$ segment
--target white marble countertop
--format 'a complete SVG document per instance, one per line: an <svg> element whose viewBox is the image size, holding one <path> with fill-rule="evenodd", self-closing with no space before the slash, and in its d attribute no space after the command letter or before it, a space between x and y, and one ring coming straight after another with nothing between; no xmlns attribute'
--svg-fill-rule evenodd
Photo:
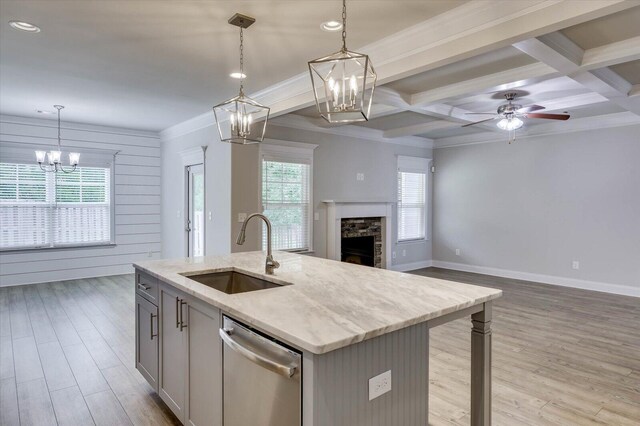
<svg viewBox="0 0 640 426"><path fill-rule="evenodd" d="M324 353L492 300L501 296L501 290L362 266L307 256L276 251L273 256L281 265L274 275L265 275L264 270L265 255L261 251L228 255L138 262L134 266L185 292L217 307L226 313L298 348L316 354ZM179 274L198 272L222 272L231 270L281 284L292 284L275 288L230 295L199 283Z"/></svg>

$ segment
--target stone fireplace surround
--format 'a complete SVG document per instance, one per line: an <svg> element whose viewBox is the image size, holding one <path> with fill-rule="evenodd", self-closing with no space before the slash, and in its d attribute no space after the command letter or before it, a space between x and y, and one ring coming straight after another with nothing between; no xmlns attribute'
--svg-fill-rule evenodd
<svg viewBox="0 0 640 426"><path fill-rule="evenodd" d="M352 256L359 261L351 263L360 263L361 254L365 258L371 258L373 262L373 267L382 268L382 243L383 245L381 217L375 217L373 218L343 218L341 221L341 248L343 249L341 256L341 261L350 261L344 259L345 255L344 246L345 248L345 238L347 243L356 239L364 237L370 237L371 252L371 256L360 253ZM353 250L357 252L361 250Z"/></svg>
<svg viewBox="0 0 640 426"><path fill-rule="evenodd" d="M323 201L327 206L327 258L340 261L341 257L342 219L363 218L379 218L381 223L381 229L382 247L381 252L380 267L386 269L390 269L392 260L391 251L391 232L392 214L393 202L380 201L342 201L327 200Z"/></svg>

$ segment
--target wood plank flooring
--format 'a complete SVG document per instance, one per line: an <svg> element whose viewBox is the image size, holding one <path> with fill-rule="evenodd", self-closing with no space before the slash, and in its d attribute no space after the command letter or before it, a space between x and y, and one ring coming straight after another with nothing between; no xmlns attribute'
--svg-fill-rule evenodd
<svg viewBox="0 0 640 426"><path fill-rule="evenodd" d="M493 326L493 419L495 425L640 425L640 303L638 299L481 275L428 268L413 273L503 289L504 297L495 303ZM125 275L5 288L0 288L0 425L169 425L180 424L134 368L134 292L132 275ZM462 319L434 329L431 335L430 380L430 425L469 425L469 382L470 320Z"/></svg>
<svg viewBox="0 0 640 426"><path fill-rule="evenodd" d="M494 425L640 425L640 299L489 276L434 268L428 268L413 272L421 275L502 289L503 297L495 302L493 313L493 399L492 412ZM430 425L469 425L470 320L462 319L433 329L431 333L430 378Z"/></svg>
<svg viewBox="0 0 640 426"><path fill-rule="evenodd" d="M134 296L133 275L118 276L40 284L35 285L0 288L0 426L26 425L176 425L180 423L135 369L134 362Z"/></svg>

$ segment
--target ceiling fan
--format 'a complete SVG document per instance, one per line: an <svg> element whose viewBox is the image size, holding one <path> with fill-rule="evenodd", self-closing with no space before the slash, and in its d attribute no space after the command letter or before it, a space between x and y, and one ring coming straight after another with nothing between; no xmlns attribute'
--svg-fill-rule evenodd
<svg viewBox="0 0 640 426"><path fill-rule="evenodd" d="M524 122L520 118L531 118L560 120L564 121L570 118L570 114L557 114L541 113L535 112L546 108L539 105L522 106L513 102L518 94L513 92L504 93L507 103L499 106L496 113L492 112L474 113L466 113L472 115L493 115L493 117L479 121L466 124L461 127L468 127L474 125L499 119L501 120L496 124L500 129L510 131L510 136L509 144L515 139L515 131L523 126ZM511 137L513 131L513 137Z"/></svg>

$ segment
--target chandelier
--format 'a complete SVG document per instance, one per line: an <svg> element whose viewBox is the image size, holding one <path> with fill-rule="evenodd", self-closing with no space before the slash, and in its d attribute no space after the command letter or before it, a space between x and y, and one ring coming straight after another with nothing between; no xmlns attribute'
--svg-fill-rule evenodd
<svg viewBox="0 0 640 426"><path fill-rule="evenodd" d="M221 141L240 144L250 144L262 142L265 131L270 109L245 95L243 85L245 76L243 71L243 31L255 22L254 18L236 13L228 22L240 28L240 87L238 96L212 107ZM265 120L259 121L263 116Z"/></svg>
<svg viewBox="0 0 640 426"><path fill-rule="evenodd" d="M319 114L330 123L347 123L363 121L368 121L377 77L368 55L350 51L346 48L346 0L343 0L342 21L342 47L338 52L308 62L316 104Z"/></svg>
<svg viewBox="0 0 640 426"><path fill-rule="evenodd" d="M78 163L79 163L80 153L73 152L69 153L69 164L72 169L66 169L62 166L61 157L62 153L61 148L61 118L60 120L61 111L65 107L61 105L53 105L57 110L58 131L57 138L57 150L52 150L48 152L37 150L35 151L36 159L40 167L43 171L56 173L61 171L65 173L71 173L76 170ZM45 156L48 161L48 166L42 166L45 161Z"/></svg>

